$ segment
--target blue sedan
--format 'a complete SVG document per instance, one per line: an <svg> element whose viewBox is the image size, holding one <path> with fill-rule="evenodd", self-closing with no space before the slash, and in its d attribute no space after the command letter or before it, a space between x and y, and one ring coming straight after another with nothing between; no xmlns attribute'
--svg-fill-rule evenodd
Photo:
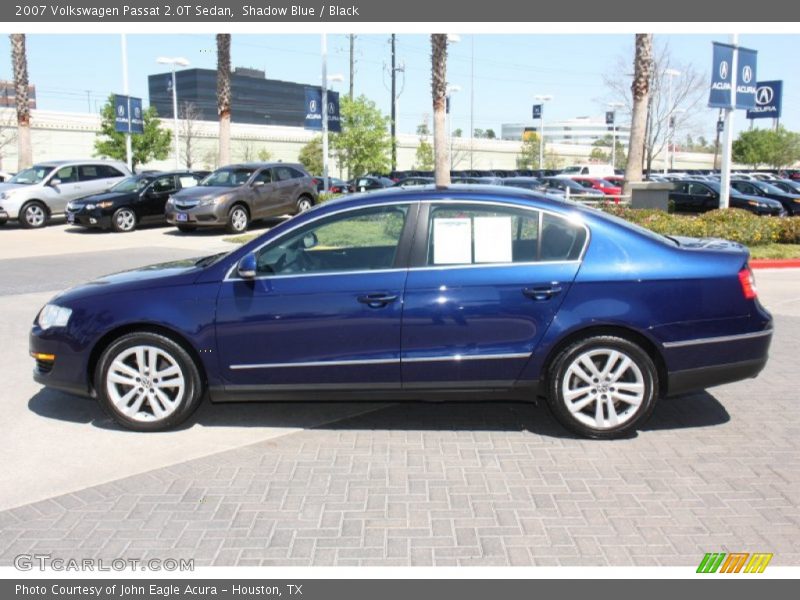
<svg viewBox="0 0 800 600"><path fill-rule="evenodd" d="M664 238L599 211L514 188L454 186L448 189L418 188L384 191L328 202L282 224L230 253L158 265L104 277L56 296L37 315L30 336L30 351L36 362L33 378L46 386L94 397L124 428L161 431L187 419L206 395L211 401L335 399L357 400L534 399L542 395L563 425L582 435L598 438L620 437L643 425L659 398L756 376L765 366L772 334L772 317L759 303L745 247L726 241Z"/></svg>

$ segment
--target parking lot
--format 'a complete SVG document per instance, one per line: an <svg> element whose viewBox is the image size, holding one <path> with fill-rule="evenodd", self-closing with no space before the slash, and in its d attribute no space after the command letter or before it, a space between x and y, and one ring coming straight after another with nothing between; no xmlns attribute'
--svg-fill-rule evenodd
<svg viewBox="0 0 800 600"><path fill-rule="evenodd" d="M180 430L146 435L119 430L94 403L42 388L31 380L27 333L38 309L58 290L104 273L149 263L216 252L231 247L218 232L183 235L170 228L148 228L125 235L80 231L60 224L31 232L7 226L0 231L1 362L7 385L2 400L5 433L0 440L0 564L11 564L16 554L36 552L61 557L194 558L197 565L696 565L705 552L773 552L773 565L800 565L800 415L796 377L796 341L800 336L800 278L796 270L761 271L757 275L760 295L777 320L771 360L759 378L661 402L647 428L630 439L602 442L574 438L555 422L544 406L518 403L305 403L205 405Z"/></svg>

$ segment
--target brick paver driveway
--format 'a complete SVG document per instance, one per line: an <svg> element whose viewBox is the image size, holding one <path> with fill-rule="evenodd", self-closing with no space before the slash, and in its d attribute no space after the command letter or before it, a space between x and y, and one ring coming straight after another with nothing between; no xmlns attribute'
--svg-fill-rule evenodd
<svg viewBox="0 0 800 600"><path fill-rule="evenodd" d="M329 424L165 468L0 513L0 564L9 564L17 553L48 553L61 558L195 558L196 565L696 565L707 551L775 552L772 565L800 565L800 394L796 381L800 318L796 311L777 313L772 360L759 378L660 403L647 429L628 440L603 442L574 439L556 424L544 406L509 403L375 405L372 411Z"/></svg>

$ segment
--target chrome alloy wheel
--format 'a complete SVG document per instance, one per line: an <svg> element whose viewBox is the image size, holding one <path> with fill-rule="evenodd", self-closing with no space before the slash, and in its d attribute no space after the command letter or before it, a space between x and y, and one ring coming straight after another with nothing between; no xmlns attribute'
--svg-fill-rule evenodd
<svg viewBox="0 0 800 600"><path fill-rule="evenodd" d="M312 208L313 204L308 198L304 197L299 200L297 204L298 208L298 213L302 213Z"/></svg>
<svg viewBox="0 0 800 600"><path fill-rule="evenodd" d="M24 219L29 226L35 228L41 227L45 223L46 215L44 209L38 204L32 204L27 206L24 212Z"/></svg>
<svg viewBox="0 0 800 600"><path fill-rule="evenodd" d="M568 366L561 381L561 391L566 407L574 419L587 426L597 430L603 430L617 427L625 423L635 416L645 396L645 383L643 374L636 362L623 352L608 348L595 348L578 355Z"/></svg>
<svg viewBox="0 0 800 600"><path fill-rule="evenodd" d="M186 387L185 377L176 359L163 349L153 346L141 345L125 349L114 358L107 372L105 385L108 397L119 412L132 420L144 422L162 420L176 411L183 401Z"/></svg>
<svg viewBox="0 0 800 600"><path fill-rule="evenodd" d="M136 219L134 214L131 210L123 209L117 212L115 216L116 225L119 230L124 232L131 231L135 227Z"/></svg>
<svg viewBox="0 0 800 600"><path fill-rule="evenodd" d="M231 223L233 228L237 231L243 231L246 229L248 220L247 214L243 208L239 207L236 207L231 214Z"/></svg>

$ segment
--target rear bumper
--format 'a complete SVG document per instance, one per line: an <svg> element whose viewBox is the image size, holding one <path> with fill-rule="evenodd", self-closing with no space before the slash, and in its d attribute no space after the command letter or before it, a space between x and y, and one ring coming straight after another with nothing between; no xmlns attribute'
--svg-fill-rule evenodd
<svg viewBox="0 0 800 600"><path fill-rule="evenodd" d="M678 369L670 369L667 379L667 396L679 394L755 377L761 372L767 363L773 331L771 327L763 330L739 334L682 341L664 344L664 355L668 363L681 365Z"/></svg>

